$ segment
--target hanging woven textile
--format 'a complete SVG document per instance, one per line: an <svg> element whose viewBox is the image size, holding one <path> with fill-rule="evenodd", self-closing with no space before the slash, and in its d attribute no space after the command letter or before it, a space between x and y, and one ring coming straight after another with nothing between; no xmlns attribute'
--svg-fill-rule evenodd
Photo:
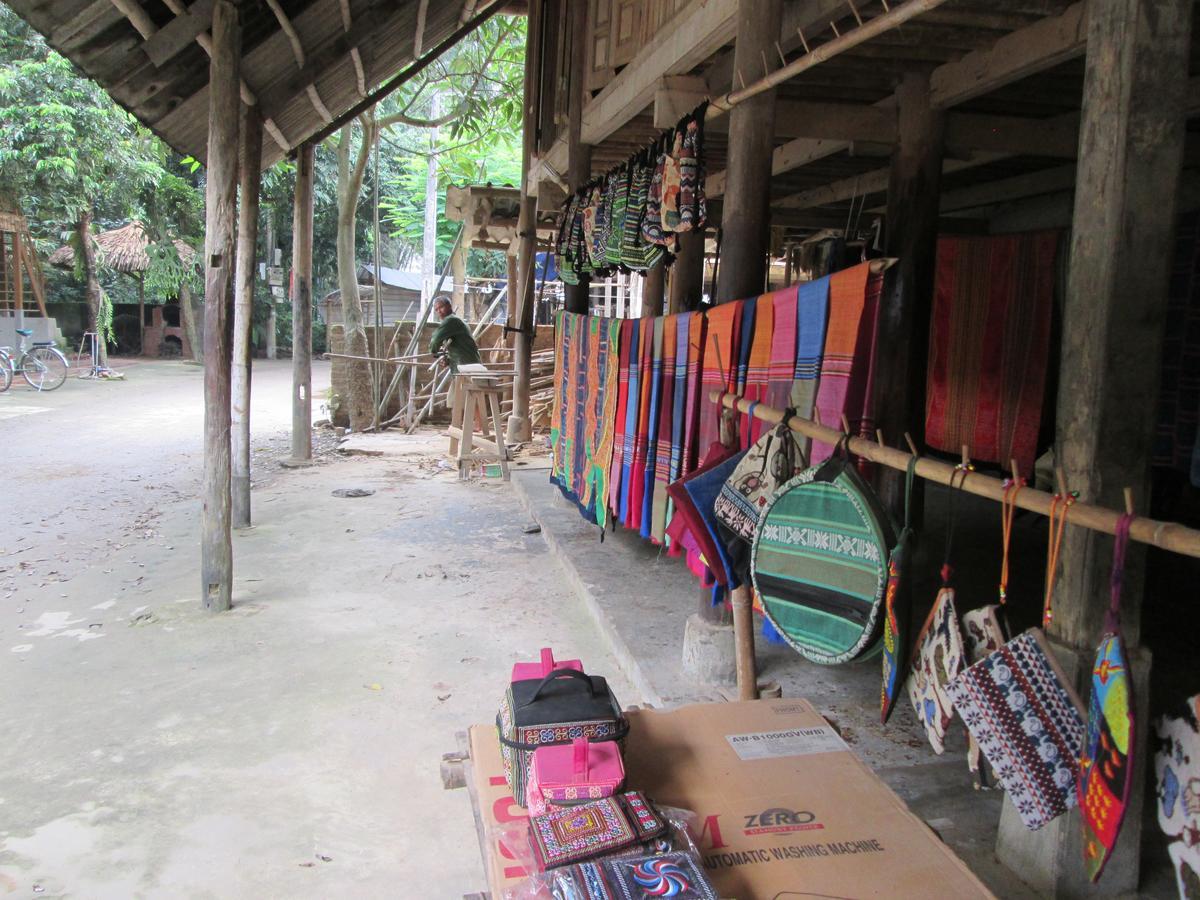
<svg viewBox="0 0 1200 900"><path fill-rule="evenodd" d="M705 313L707 323L703 358L702 391L698 416L699 432L698 449L702 452L713 443L720 441L720 406L710 401L709 396L712 391L731 392L736 391L739 338L741 319L741 301L734 301L716 306Z"/></svg>
<svg viewBox="0 0 1200 900"><path fill-rule="evenodd" d="M630 358L633 343L632 338L637 321L633 319L620 320L620 334L617 403L614 424L613 450L608 479L609 491L609 507L618 520L622 522L620 497L625 461L629 390Z"/></svg>
<svg viewBox="0 0 1200 900"><path fill-rule="evenodd" d="M1029 234L993 237L943 237L938 240L936 285L931 322L926 414L926 440L931 447L954 453L967 444L976 459L1006 464L1014 457L1023 471L1031 471L1036 460L1049 360L1058 232L1038 232Z"/></svg>
<svg viewBox="0 0 1200 900"><path fill-rule="evenodd" d="M621 462L619 493L617 508L618 522L629 528L629 502L636 443L638 434L642 348L640 319L629 319L628 324L629 333L628 344L628 361L625 416ZM622 352L626 350L624 331L622 341Z"/></svg>
<svg viewBox="0 0 1200 900"><path fill-rule="evenodd" d="M843 414L847 416L854 431L860 430L869 405L869 380L872 364L877 305L882 284L882 275L872 275L869 262L832 274L829 283L828 322L820 368L820 380L816 395L815 410L823 424L837 428ZM816 464L831 456L833 446L814 440L812 447L812 461ZM802 322L801 339L805 336Z"/></svg>
<svg viewBox="0 0 1200 900"><path fill-rule="evenodd" d="M656 341L658 327L661 323L661 356L658 397L656 402L659 422L657 432L649 537L652 542L659 545L664 544L668 501L666 487L674 479L671 469L673 450L676 373L677 335L678 321L676 315L658 318L656 325Z"/></svg>
<svg viewBox="0 0 1200 900"><path fill-rule="evenodd" d="M672 404L671 448L667 478L668 485L678 479L682 474L683 442L685 425L688 390L687 380L689 339L688 333L692 320L690 314L672 316L676 322L675 361L674 382ZM669 524L673 515L674 505L672 498L668 493L666 514L664 526ZM670 541L664 540L668 547L671 555L679 555L680 551L670 546Z"/></svg>
<svg viewBox="0 0 1200 900"><path fill-rule="evenodd" d="M675 504L675 516L668 526L668 532L676 540L690 547L688 567L704 580L706 586L714 583L724 586L734 586L738 584L718 533L714 516L715 500L722 486L744 456L746 451L735 451L714 443L706 459L697 470L668 486L668 491Z"/></svg>
<svg viewBox="0 0 1200 900"><path fill-rule="evenodd" d="M660 143L652 153L653 159L653 168L647 191L647 200L642 222L642 237L648 244L666 247L667 239L663 229L663 194L664 172L667 154Z"/></svg>
<svg viewBox="0 0 1200 900"><path fill-rule="evenodd" d="M682 314L688 319L687 332L688 338L686 378L687 382L684 418L684 430L682 444L681 473L687 475L697 468L699 453L707 450L698 443L699 418L701 410L713 406L702 395L702 358L706 336L707 320L702 312Z"/></svg>
<svg viewBox="0 0 1200 900"><path fill-rule="evenodd" d="M583 421L583 411L580 405L579 385L580 359L585 338L583 327L584 316L560 311L557 315L555 356L556 360L554 392L555 401L552 417L551 439L553 455L551 479L569 498L577 502L582 489L583 452L579 434Z"/></svg>
<svg viewBox="0 0 1200 900"><path fill-rule="evenodd" d="M679 220L675 231L683 232L704 228L707 218L707 205L705 189L704 137L703 133L704 119L708 105L705 101L687 118L681 128L681 139L679 145L680 189L678 204Z"/></svg>
<svg viewBox="0 0 1200 900"><path fill-rule="evenodd" d="M622 166L609 178L611 185L610 192L611 206L606 243L605 259L609 266L619 266L622 262L622 248L625 235L625 224L630 195L630 167Z"/></svg>
<svg viewBox="0 0 1200 900"><path fill-rule="evenodd" d="M630 478L628 519L624 523L629 529L641 530L646 487L646 471L651 466L650 457L651 427L653 423L651 401L654 359L654 339L655 319L642 321L640 334L641 348L638 379L638 416Z"/></svg>
<svg viewBox="0 0 1200 900"><path fill-rule="evenodd" d="M912 491L918 457L913 456L908 464L905 486L905 517L904 526L888 559L888 577L885 595L884 614L884 634L882 658L881 724L886 724L908 673L910 661L909 652L912 585L910 571L912 559L915 552L916 535L912 522Z"/></svg>
<svg viewBox="0 0 1200 900"><path fill-rule="evenodd" d="M765 403L770 383L771 355L774 333L774 305L771 294L756 298L753 307L754 320L752 338L747 334L743 323L743 345L748 347L747 362L744 379L740 386L740 393L745 400ZM748 446L756 442L763 432L770 427L768 423L748 414L743 414L741 429Z"/></svg>
<svg viewBox="0 0 1200 900"><path fill-rule="evenodd" d="M1119 611L1131 515L1124 515L1117 526L1111 576L1111 598L1100 643L1095 655L1091 679L1091 693L1088 711L1085 752L1080 762L1078 793L1084 841L1083 851L1085 868L1093 882L1098 881L1115 847L1129 802L1133 782L1135 737L1134 695L1127 653L1121 633Z"/></svg>
<svg viewBox="0 0 1200 900"><path fill-rule="evenodd" d="M799 286L792 286L771 293L759 299L759 307L770 306L772 323L770 352L765 403L777 409L785 409L793 406L792 391L797 361L797 319L799 303ZM805 418L809 417L797 409L797 413Z"/></svg>
<svg viewBox="0 0 1200 900"><path fill-rule="evenodd" d="M653 508L655 493L655 483L657 468L659 430L661 423L661 411L664 333L665 323L662 317L654 318L651 342L652 354L651 358L649 402L649 421L647 435L647 444L648 452L643 489L640 534L643 538L650 538L653 528Z"/></svg>

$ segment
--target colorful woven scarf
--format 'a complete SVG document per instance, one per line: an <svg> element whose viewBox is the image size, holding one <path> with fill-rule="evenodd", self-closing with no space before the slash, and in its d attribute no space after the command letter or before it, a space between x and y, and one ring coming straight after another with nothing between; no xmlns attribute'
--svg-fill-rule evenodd
<svg viewBox="0 0 1200 900"><path fill-rule="evenodd" d="M748 346L746 373L741 385L741 394L748 401L765 402L770 385L771 353L774 337L774 308L773 295L765 295L756 299L754 307L753 337L751 341L743 325L742 343L744 347ZM771 425L749 414L742 414L741 433L749 444L753 444Z"/></svg>
<svg viewBox="0 0 1200 900"><path fill-rule="evenodd" d="M695 470L697 464L698 446L697 434L700 412L705 406L701 384L702 358L706 333L706 318L701 312L681 314L689 321L686 327L688 338L686 379L687 389L684 416L684 428L682 444L681 473L685 475Z"/></svg>
<svg viewBox="0 0 1200 900"><path fill-rule="evenodd" d="M614 425L613 451L608 480L609 488L609 507L621 521L620 497L625 461L629 390L631 336L637 320L625 319L620 322L620 340L617 403Z"/></svg>
<svg viewBox="0 0 1200 900"><path fill-rule="evenodd" d="M672 316L676 322L676 342L671 439L671 452L667 480L668 485L678 479L682 473L683 440L686 421L685 413L688 394L687 374L688 370L689 330L692 318L689 314ZM674 511L674 503L668 494L665 523L669 525ZM672 548L669 541L664 541L668 546L671 555L679 555L679 550Z"/></svg>
<svg viewBox="0 0 1200 900"><path fill-rule="evenodd" d="M740 352L738 340L741 321L741 301L732 301L707 310L705 346L702 362L701 395L698 416L698 447L705 448L720 440L720 425L721 407L709 400L709 393L715 390L725 392L736 391L737 367Z"/></svg>
<svg viewBox="0 0 1200 900"><path fill-rule="evenodd" d="M830 277L828 324L815 407L822 423L829 427L840 428L841 415L847 415L853 432L861 425L866 404L866 389L870 373L872 351L875 332L875 304L868 304L868 285L871 279L870 264L865 263L836 273ZM812 448L812 463L817 464L832 455L833 446L814 440Z"/></svg>
<svg viewBox="0 0 1200 900"><path fill-rule="evenodd" d="M643 518L644 499L646 494L646 474L649 464L651 425L653 421L651 403L654 351L654 322L646 318L640 324L641 349L638 380L638 421L635 438L633 462L630 475L629 504L626 526L640 532Z"/></svg>
<svg viewBox="0 0 1200 900"><path fill-rule="evenodd" d="M826 335L829 312L830 276L799 285L794 376L790 405L800 417L812 419L826 344ZM804 445L807 450L809 443L806 439Z"/></svg>
<svg viewBox="0 0 1200 900"><path fill-rule="evenodd" d="M770 306L772 320L770 354L768 366L768 382L765 403L777 409L785 409L792 406L792 391L797 361L797 320L799 300L799 286L794 286L771 293L760 299L758 307Z"/></svg>
<svg viewBox="0 0 1200 900"><path fill-rule="evenodd" d="M649 414L647 437L648 454L643 488L640 533L643 538L650 538L653 531L653 520L654 488L657 469L658 437L661 420L662 375L663 371L664 320L660 317L654 320L653 329L651 367L650 373Z"/></svg>
<svg viewBox="0 0 1200 900"><path fill-rule="evenodd" d="M666 487L673 480L672 467L674 428L677 339L677 316L667 316L658 320L662 327L659 393L657 402L658 420L650 530L649 536L652 542L659 545L664 544L668 501Z"/></svg>
<svg viewBox="0 0 1200 900"><path fill-rule="evenodd" d="M641 320L631 318L629 332L629 352L628 356L626 418L624 427L623 450L621 462L621 476L617 517L622 525L629 527L629 500L631 486L633 482L632 471L635 455L635 446L638 432L641 370L641 347L640 332Z"/></svg>
<svg viewBox="0 0 1200 900"><path fill-rule="evenodd" d="M931 323L926 410L926 440L931 447L956 454L965 443L974 458L1007 465L1014 457L1022 470L1031 471L1036 457L1048 366L1058 232L1044 232L1000 237L945 237L938 240L936 285Z"/></svg>
<svg viewBox="0 0 1200 900"><path fill-rule="evenodd" d="M619 362L618 352L620 320L587 316L588 333L587 346L587 362L583 375L585 416L583 441L586 464L581 500L583 506L601 527L606 526L609 495L607 481L613 450L614 423L616 410Z"/></svg>

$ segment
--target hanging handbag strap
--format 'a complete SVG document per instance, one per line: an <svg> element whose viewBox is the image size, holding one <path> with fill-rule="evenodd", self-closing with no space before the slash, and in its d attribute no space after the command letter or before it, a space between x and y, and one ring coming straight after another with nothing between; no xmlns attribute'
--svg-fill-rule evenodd
<svg viewBox="0 0 1200 900"><path fill-rule="evenodd" d="M1010 572L1010 550L1013 525L1015 517L1017 496L1027 483L1024 478L1016 477L1005 480L1002 501L1002 531L1003 551L1001 572L998 590L999 602L1001 606L1006 605L1007 595L1007 588Z"/></svg>
<svg viewBox="0 0 1200 900"><path fill-rule="evenodd" d="M968 476L975 468L968 463L959 463L951 474L948 523L945 552L941 574L943 586L948 587L953 576L953 568L951 564L953 543L957 523L959 499ZM961 476L956 485L955 481L957 476Z"/></svg>
<svg viewBox="0 0 1200 900"><path fill-rule="evenodd" d="M903 530L910 533L912 529L912 502L913 488L915 480L915 470L920 458L915 455L910 458L907 466L905 482L905 490L904 525Z"/></svg>
<svg viewBox="0 0 1200 900"><path fill-rule="evenodd" d="M1052 605L1062 541L1070 509L1076 499L1076 495L1072 493L1062 494L1056 493L1052 498L1049 518L1046 584L1043 612L1043 627L1047 627L1053 622L1053 612Z"/></svg>
<svg viewBox="0 0 1200 900"><path fill-rule="evenodd" d="M1134 518L1133 514L1123 514L1116 525L1112 569L1110 579L1110 606L1106 615L1105 632L1116 633L1119 628L1119 609L1124 580L1126 553L1131 523Z"/></svg>

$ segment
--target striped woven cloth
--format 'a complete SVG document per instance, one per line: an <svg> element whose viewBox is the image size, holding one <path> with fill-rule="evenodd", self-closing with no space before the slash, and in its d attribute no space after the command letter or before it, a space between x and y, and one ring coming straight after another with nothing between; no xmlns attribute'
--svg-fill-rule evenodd
<svg viewBox="0 0 1200 900"><path fill-rule="evenodd" d="M709 400L709 393L715 390L727 392L736 390L738 361L740 357L740 346L738 339L741 322L741 301L734 301L711 308L706 314L706 334L702 364L702 395L699 403L697 448L701 452L720 438L720 407Z"/></svg>
<svg viewBox="0 0 1200 900"><path fill-rule="evenodd" d="M956 454L966 444L973 459L1006 464L1014 458L1023 471L1031 472L1036 458L1048 367L1058 233L1053 231L997 237L940 238L938 243L937 274L930 337L930 352L927 381L926 440L931 447Z"/></svg>
<svg viewBox="0 0 1200 900"><path fill-rule="evenodd" d="M661 323L662 331L660 359L658 363L659 392L657 400L658 426L656 444L649 537L653 543L660 545L664 544L668 501L666 488L672 479L672 465L674 429L677 340L678 321L676 315L660 318L656 326Z"/></svg>
<svg viewBox="0 0 1200 900"><path fill-rule="evenodd" d="M629 321L628 358L625 417L618 503L616 507L618 520L622 524L628 526L630 488L633 480L631 474L634 461L634 449L637 435L639 416L641 359L640 320L633 319ZM623 332L623 353L625 348Z"/></svg>
<svg viewBox="0 0 1200 900"><path fill-rule="evenodd" d="M815 410L824 425L841 430L840 418L845 413L854 431L860 428L864 413L875 329L875 312L878 296L876 291L874 303L868 303L868 286L871 281L870 264L864 263L831 275L829 284L828 321L815 404ZM820 441L812 441L811 462L815 465L831 456L833 447ZM876 280L876 287L881 286L881 280Z"/></svg>
<svg viewBox="0 0 1200 900"><path fill-rule="evenodd" d="M665 324L662 317L654 319L651 347L647 432L646 437L648 454L643 480L642 503L639 534L646 539L651 536L653 525L654 486L657 468L658 436L661 420L660 407L662 392L662 365Z"/></svg>
<svg viewBox="0 0 1200 900"><path fill-rule="evenodd" d="M613 450L608 479L609 507L620 521L620 495L623 478L622 473L625 458L629 387L629 362L632 344L631 337L636 320L627 319L620 322L620 337L617 402L613 431Z"/></svg>
<svg viewBox="0 0 1200 900"><path fill-rule="evenodd" d="M586 392L583 442L586 465L581 501L585 509L592 513L597 524L603 527L607 524L609 494L607 481L614 447L614 426L618 393L620 320L588 316L587 361L583 380Z"/></svg>
<svg viewBox="0 0 1200 900"><path fill-rule="evenodd" d="M771 354L774 338L774 306L773 295L765 295L758 298L754 304L754 319L752 339L747 334L743 323L742 345L749 348L745 377L741 386L741 393L746 400L765 403L769 389L771 369ZM770 425L748 414L742 414L741 431L748 445L754 443Z"/></svg>
<svg viewBox="0 0 1200 900"><path fill-rule="evenodd" d="M688 337L687 364L686 375L687 385L682 446L681 473L685 475L695 470L698 464L698 455L703 449L698 442L698 423L700 412L704 405L701 386L702 357L706 332L706 318L701 312L682 314L688 323L686 327Z"/></svg>
<svg viewBox="0 0 1200 900"><path fill-rule="evenodd" d="M766 404L783 410L791 405L791 396L797 362L797 320L799 301L799 290L797 285L771 293L760 299L760 307L770 306L772 320L770 354L768 369L768 383L765 399Z"/></svg>
<svg viewBox="0 0 1200 900"><path fill-rule="evenodd" d="M654 322L648 319L641 322L640 332L640 351L638 386L638 418L635 433L633 462L631 467L628 503L628 515L624 523L629 528L640 531L646 490L646 474L649 463L651 424L652 418L651 401L654 349Z"/></svg>

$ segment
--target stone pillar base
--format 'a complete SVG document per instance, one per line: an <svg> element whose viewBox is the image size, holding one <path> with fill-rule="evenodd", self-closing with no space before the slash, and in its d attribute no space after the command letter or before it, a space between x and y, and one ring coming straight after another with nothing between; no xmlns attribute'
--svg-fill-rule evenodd
<svg viewBox="0 0 1200 900"><path fill-rule="evenodd" d="M682 664L684 674L702 683L717 686L735 685L737 674L733 625L707 622L698 614L693 614L687 619L683 643Z"/></svg>

